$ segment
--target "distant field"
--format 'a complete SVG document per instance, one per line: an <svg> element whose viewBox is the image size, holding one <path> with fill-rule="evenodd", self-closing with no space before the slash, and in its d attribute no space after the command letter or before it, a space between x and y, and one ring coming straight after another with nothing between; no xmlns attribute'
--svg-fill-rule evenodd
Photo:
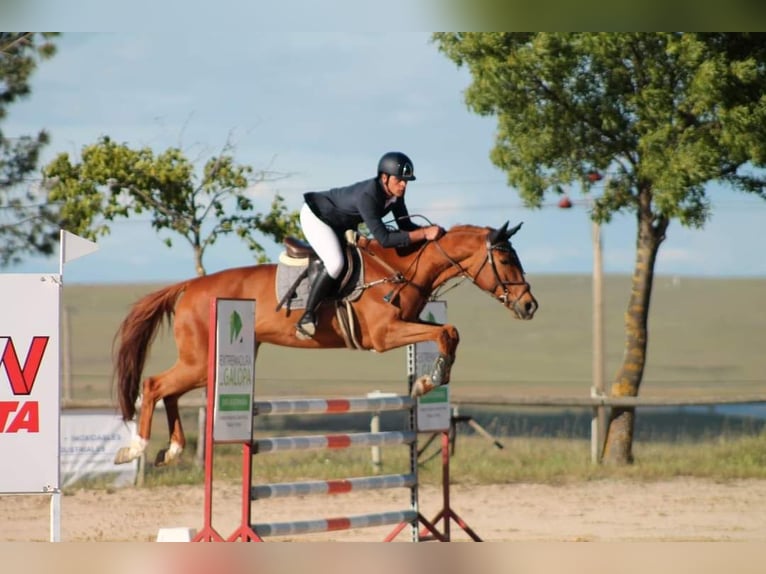
<svg viewBox="0 0 766 574"><path fill-rule="evenodd" d="M457 326L462 337L452 379L453 398L532 394L586 395L591 382L591 284L589 276L541 276L528 277L541 308L532 322L517 321L495 301L467 283L446 294L449 321ZM766 328L766 279L709 279L657 277L649 322L650 344L642 395L706 393L755 392L766 390L766 354L763 347ZM405 350L397 350L382 354L343 350L307 351L266 346L261 349L257 366L257 392L264 396L314 394L332 395L357 394L377 389L405 392ZM132 302L160 285L67 285L64 290L65 384L71 385L74 398L111 398L111 343L117 327ZM623 352L623 317L629 291L629 277L608 276L605 282L607 382L618 366ZM175 352L167 329L155 342L145 375L158 372L173 364Z"/></svg>

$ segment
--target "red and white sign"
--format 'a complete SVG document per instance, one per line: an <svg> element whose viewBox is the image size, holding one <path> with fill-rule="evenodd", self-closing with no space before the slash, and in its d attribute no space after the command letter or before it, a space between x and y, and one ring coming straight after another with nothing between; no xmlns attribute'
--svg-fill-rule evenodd
<svg viewBox="0 0 766 574"><path fill-rule="evenodd" d="M60 386L59 359L60 275L3 274L0 279L0 460L4 461L0 479L0 493L35 493L48 492L59 488L59 390Z"/></svg>

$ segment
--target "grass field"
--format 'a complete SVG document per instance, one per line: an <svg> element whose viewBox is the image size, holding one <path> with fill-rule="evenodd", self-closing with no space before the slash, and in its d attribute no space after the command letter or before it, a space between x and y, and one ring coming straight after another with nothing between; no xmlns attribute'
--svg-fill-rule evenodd
<svg viewBox="0 0 766 574"><path fill-rule="evenodd" d="M529 278L541 308L533 321L516 321L497 302L467 283L447 293L448 317L460 330L461 341L451 383L453 400L510 396L587 396L591 382L591 278L584 276L542 276ZM766 313L760 297L766 290L766 279L710 279L658 277L656 281L649 323L650 343L642 396L733 395L766 391L766 357L762 350ZM293 396L357 396L375 390L406 393L406 351L401 349L382 354L345 350L310 351L264 346L257 362L256 394L262 397ZM69 285L64 289L65 381L75 399L114 399L111 383L111 345L117 326L135 300L159 286L160 285ZM495 434L518 436L551 436L582 439L589 435L588 409L495 409L463 407L461 413L470 415ZM642 409L637 420L638 440L693 438L760 432L763 423L669 409ZM607 276L605 284L606 382L619 366L623 348L623 315L629 288L629 277ZM157 373L174 363L175 351L169 329L164 329L154 343L145 374ZM194 436L196 411L187 409L183 415L190 439ZM163 415L155 417L156 439L167 440ZM325 419L316 424L333 424Z"/></svg>
<svg viewBox="0 0 766 574"><path fill-rule="evenodd" d="M461 341L452 377L453 399L510 395L588 395L591 375L591 284L588 276L543 276L528 277L541 308L532 322L517 321L497 303L468 283L447 293L448 319L460 329ZM766 290L766 279L710 279L657 277L650 314L648 362L641 395L723 394L766 390L766 355L763 351L766 309L761 300ZM258 356L256 390L261 396L363 394L374 389L405 392L406 353L401 349L382 354L344 350L310 351L264 346ZM67 285L64 290L65 385L71 385L73 398L111 398L111 344L117 326L133 302L159 285ZM629 290L629 277L607 276L605 283L605 326L607 383L619 365L623 351L623 316ZM176 353L167 328L154 344L145 374L160 372L172 364Z"/></svg>
<svg viewBox="0 0 766 574"><path fill-rule="evenodd" d="M448 316L461 332L461 342L451 384L453 399L542 395L585 396L589 393L591 361L591 283L586 276L542 276L529 278L541 308L532 322L515 321L499 304L470 285L462 285L447 294ZM766 311L761 301L766 279L725 280L659 277L656 282L649 323L650 333L649 361L641 395L663 396L719 395L766 392L766 357L762 350ZM461 425L455 471L478 482L520 480L552 482L610 476L624 471L594 468L589 462L589 409L518 409L463 407L460 414L469 414L507 446L502 451ZM637 478L683 475L722 477L764 477L762 440L766 421L697 412L644 408L637 417L635 453L639 462L627 471ZM265 397L292 395L317 396L361 395L376 389L406 393L406 352L402 349L383 354L344 350L305 351L267 346L261 349L257 366L256 394ZM117 327L132 302L160 285L68 285L64 290L66 356L74 399L111 398L111 343ZM618 368L623 348L623 315L629 288L628 277L608 276L605 285L607 378ZM368 415L348 415L344 417L300 417L298 421L275 418L256 419L256 432L281 433L299 428L302 433L359 431L369 427ZM190 442L181 465L173 469L149 470L147 484L198 482L202 477L192 458L196 443L196 409L181 411ZM174 347L167 328L155 342L145 374L158 372L174 362ZM155 416L150 457L167 441L164 416ZM325 463L321 455L309 455L286 466L304 468L309 476ZM217 454L223 476L237 473L239 454ZM363 452L339 465L338 473L349 473L348 466L369 464L369 453ZM396 413L383 413L382 430L402 427ZM285 470L284 460L260 471L277 474Z"/></svg>

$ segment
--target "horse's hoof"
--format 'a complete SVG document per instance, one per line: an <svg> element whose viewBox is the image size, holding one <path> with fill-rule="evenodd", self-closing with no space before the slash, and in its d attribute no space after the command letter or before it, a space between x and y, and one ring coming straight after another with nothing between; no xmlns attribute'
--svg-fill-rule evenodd
<svg viewBox="0 0 766 574"><path fill-rule="evenodd" d="M178 461L184 448L177 444L178 443L171 442L169 447L159 450L155 459L155 466L160 467L169 465Z"/></svg>
<svg viewBox="0 0 766 574"><path fill-rule="evenodd" d="M435 388L428 375L424 375L417 379L413 384L411 391L411 398L415 399L426 394Z"/></svg>
<svg viewBox="0 0 766 574"><path fill-rule="evenodd" d="M155 459L154 466L157 467L161 467L169 465L172 459L168 455L168 449L161 449L157 454Z"/></svg>
<svg viewBox="0 0 766 574"><path fill-rule="evenodd" d="M117 452L114 460L114 464L122 464L127 463L131 461L137 457L131 455L131 449L128 447L121 447Z"/></svg>

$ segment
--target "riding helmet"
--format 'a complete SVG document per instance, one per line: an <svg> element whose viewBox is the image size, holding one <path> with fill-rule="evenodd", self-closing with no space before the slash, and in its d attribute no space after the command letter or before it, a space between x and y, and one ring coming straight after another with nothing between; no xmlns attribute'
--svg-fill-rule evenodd
<svg viewBox="0 0 766 574"><path fill-rule="evenodd" d="M383 173L397 177L402 180L411 181L415 180L414 167L412 162L408 156L400 152L388 152L381 157L378 164L378 174Z"/></svg>

